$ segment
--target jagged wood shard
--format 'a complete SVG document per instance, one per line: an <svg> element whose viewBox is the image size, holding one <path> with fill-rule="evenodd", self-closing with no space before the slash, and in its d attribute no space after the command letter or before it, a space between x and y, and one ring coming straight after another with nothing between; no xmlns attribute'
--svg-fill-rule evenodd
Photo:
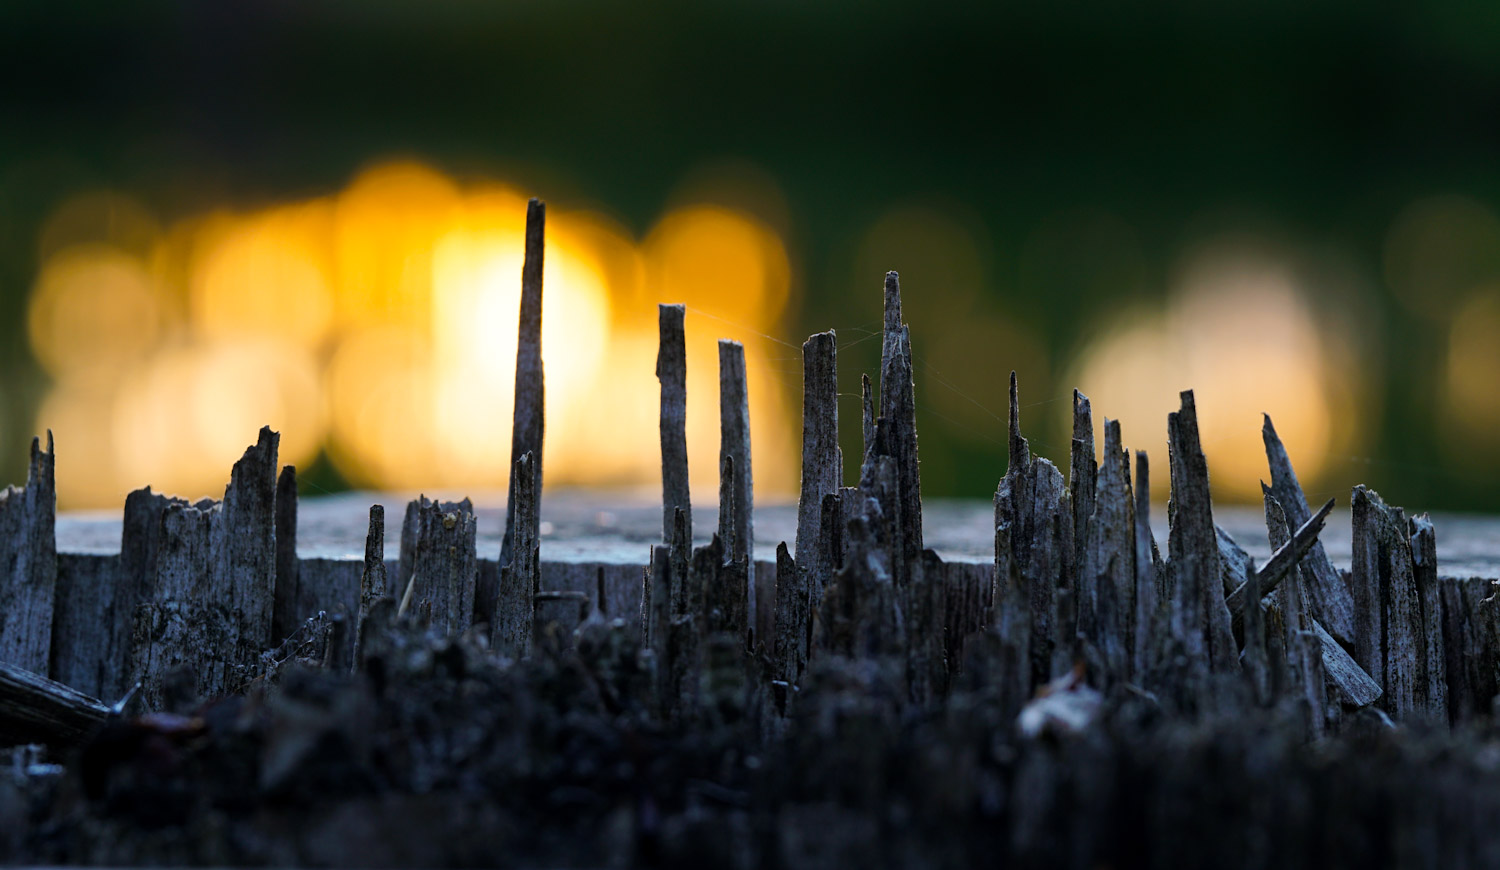
<svg viewBox="0 0 1500 870"><path fill-rule="evenodd" d="M518 323L511 458L512 475L509 486L506 528L502 543L499 564L503 568L512 561L517 534L515 511L510 505L515 505L517 483L513 472L523 455L531 454L530 468L535 479L530 484L539 508L532 513L532 527L527 530L532 541L539 538L541 480L543 461L544 411L544 383L541 341L544 247L545 231L545 205L534 197L528 204Z"/></svg>
<svg viewBox="0 0 1500 870"><path fill-rule="evenodd" d="M516 518L515 536L511 560L499 569L498 588L493 609L492 644L495 649L513 658L524 658L530 654L533 635L535 612L535 597L541 590L537 506L539 477L533 467L536 460L529 452L517 459L512 477L516 484L507 513ZM468 551L473 552L472 537Z"/></svg>
<svg viewBox="0 0 1500 870"><path fill-rule="evenodd" d="M277 482L275 501L275 591L274 595L272 637L275 642L280 642L300 626L300 564L296 550L297 512L297 483L295 466L288 465L283 468Z"/></svg>
<svg viewBox="0 0 1500 870"><path fill-rule="evenodd" d="M1385 711L1399 717L1427 709L1427 666L1425 624L1414 572L1411 545L1403 510L1386 506L1376 493L1362 486L1355 487L1352 498L1354 532L1351 583L1355 605L1355 658L1382 686Z"/></svg>
<svg viewBox="0 0 1500 870"><path fill-rule="evenodd" d="M355 663L362 662L373 624L371 615L378 602L387 601L393 606L387 582L387 573L384 558L384 506L374 503L370 508L363 564L360 577L360 590L359 605L355 630Z"/></svg>
<svg viewBox="0 0 1500 870"><path fill-rule="evenodd" d="M1155 558L1156 545L1150 526L1150 494L1148 454L1144 451L1137 451L1135 469L1135 512L1134 545L1136 590L1135 645L1133 657L1133 671L1139 680L1155 665L1153 653L1157 632L1165 630L1158 593Z"/></svg>
<svg viewBox="0 0 1500 870"><path fill-rule="evenodd" d="M240 690L251 676L260 653L270 647L275 584L274 509L279 435L263 427L258 440L235 465L222 502L205 499L193 504L171 499L162 508L149 601L136 610L131 643L134 674L143 682L142 698L148 709L173 712L189 709L201 699L219 697Z"/></svg>
<svg viewBox="0 0 1500 870"><path fill-rule="evenodd" d="M1446 722L1448 718L1448 702L1446 652L1444 643L1442 603L1437 570L1435 529L1428 513L1410 519L1408 527L1413 561L1413 577L1416 585L1422 620L1422 634L1424 641L1424 664L1427 681L1425 697L1425 716L1432 722Z"/></svg>
<svg viewBox="0 0 1500 870"><path fill-rule="evenodd" d="M1259 601L1260 597L1274 592L1281 581L1295 570L1305 555L1313 546L1334 506L1334 499L1329 499L1313 517L1308 518L1285 545L1277 549L1266 565L1257 571L1247 565L1248 570L1239 570L1239 577L1251 572L1258 576L1259 595L1251 595L1248 582L1238 579L1236 587L1225 600L1236 629L1249 601ZM1228 540L1227 534L1221 534L1221 540Z"/></svg>
<svg viewBox="0 0 1500 870"><path fill-rule="evenodd" d="M749 583L749 605L753 629L758 632L769 632L774 602L774 578L756 578L750 558L754 547L753 500L750 430L744 349L739 342L719 340L720 387L721 463L719 534L729 561L746 563Z"/></svg>
<svg viewBox="0 0 1500 870"><path fill-rule="evenodd" d="M915 418L915 402L909 329L902 319L899 277L895 271L886 273L884 288L884 319L880 389L880 404L875 422L875 453L893 458L897 481L899 509L904 519L901 536L896 579L898 584L904 584L907 567L916 563L923 548L921 517L920 479Z"/></svg>
<svg viewBox="0 0 1500 870"><path fill-rule="evenodd" d="M0 661L0 746L13 746L36 743L62 750L70 749L82 743L104 724L111 711L100 702L68 686L43 677L23 667Z"/></svg>
<svg viewBox="0 0 1500 870"><path fill-rule="evenodd" d="M0 660L44 676L48 673L51 651L56 572L55 511L55 454L52 436L49 430L46 451L41 450L39 438L32 438L27 479L24 487L9 486L0 494Z"/></svg>
<svg viewBox="0 0 1500 870"><path fill-rule="evenodd" d="M799 567L806 572L812 585L821 591L834 567L817 544L823 537L823 504L825 496L838 493L842 483L843 463L838 441L838 394L835 332L830 331L809 336L802 349L804 374L802 469L796 540L796 557Z"/></svg>
<svg viewBox="0 0 1500 870"><path fill-rule="evenodd" d="M1080 613L1091 611L1090 621L1096 637L1095 644L1104 654L1112 673L1128 680L1134 651L1134 623L1136 612L1136 532L1128 455L1121 443L1121 431L1118 421L1106 420L1104 458L1098 479L1094 512L1089 525L1089 543L1085 558L1080 560L1082 573L1079 588L1092 592L1092 602L1080 601ZM1107 610L1102 604L1106 599L1110 603Z"/></svg>
<svg viewBox="0 0 1500 870"><path fill-rule="evenodd" d="M420 614L437 630L456 635L467 631L473 623L478 570L475 546L476 526L472 503L467 499L456 502L437 502L421 496L408 504L403 527L398 588L402 589L402 611ZM530 482L518 482L518 492L525 492ZM527 528L518 533L517 544L523 543ZM514 515L519 513L512 508L508 513Z"/></svg>
<svg viewBox="0 0 1500 870"><path fill-rule="evenodd" d="M1232 672L1238 669L1238 652L1231 629L1229 613L1224 601L1217 535L1213 521L1207 464L1201 448L1193 392L1181 392L1181 409L1168 417L1171 484L1169 548L1176 588L1173 633L1184 642L1192 667L1205 667L1215 672Z"/></svg>
<svg viewBox="0 0 1500 870"><path fill-rule="evenodd" d="M1321 543L1315 543L1304 559L1304 567L1309 576L1305 592L1312 615L1325 625L1329 632L1345 645L1354 643L1354 602L1349 589L1331 563ZM1283 445L1279 438L1269 415L1265 415L1262 432L1272 479L1272 491L1285 512L1288 523L1294 528L1305 525L1312 512Z"/></svg>
<svg viewBox="0 0 1500 870"><path fill-rule="evenodd" d="M675 513L682 510L691 540L691 506L686 435L686 361L684 324L685 305L658 305L659 325L659 348L656 366L656 375L660 384L660 435L663 493L663 543L671 543L674 533Z"/></svg>

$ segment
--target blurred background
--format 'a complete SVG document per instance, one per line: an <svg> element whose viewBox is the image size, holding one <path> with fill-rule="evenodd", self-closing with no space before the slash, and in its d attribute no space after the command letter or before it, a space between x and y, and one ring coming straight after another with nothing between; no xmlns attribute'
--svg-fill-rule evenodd
<svg viewBox="0 0 1500 870"><path fill-rule="evenodd" d="M688 304L690 452L696 492L714 492L717 439L716 338L743 340L749 362L756 481L763 498L790 497L797 487L801 340L813 330L838 330L844 449L851 482L858 469L859 373L877 371L882 273L900 270L914 345L923 484L928 495L988 497L1003 473L1007 373L1019 371L1024 429L1034 448L1066 470L1071 387L1091 395L1096 416L1121 419L1127 445L1151 452L1165 496L1165 418L1182 388L1195 387L1216 499L1259 500L1261 411L1271 412L1314 500L1366 481L1392 501L1421 509L1500 510L1500 6L1301 2L1096 4L687 3L181 1L74 6L21 2L1 6L0 97L0 472L19 482L30 435L51 427L57 439L60 508L118 507L125 492L143 484L189 496L216 494L262 422L275 426L309 493L364 487L481 492L505 487L525 198L549 202L544 328L548 485L654 486L658 479L655 303Z"/></svg>

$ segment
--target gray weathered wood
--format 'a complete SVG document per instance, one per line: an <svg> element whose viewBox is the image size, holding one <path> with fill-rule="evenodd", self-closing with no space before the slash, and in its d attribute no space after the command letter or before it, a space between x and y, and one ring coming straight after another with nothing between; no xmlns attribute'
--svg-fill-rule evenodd
<svg viewBox="0 0 1500 870"><path fill-rule="evenodd" d="M50 678L93 697L111 697L104 689L113 682L115 672L123 669L114 649L115 635L113 631L120 559L114 556L80 555L69 559L58 558L50 664ZM134 611L132 603L126 613Z"/></svg>
<svg viewBox="0 0 1500 870"><path fill-rule="evenodd" d="M773 656L776 678L795 685L807 660L807 648L809 609L811 599L808 573L791 557L784 542L777 547L776 576L776 626Z"/></svg>
<svg viewBox="0 0 1500 870"><path fill-rule="evenodd" d="M686 399L685 306L661 304L658 308L659 344L656 373L660 386L660 418L659 422L663 494L662 507L663 515L662 542L670 545L674 532L675 514L677 510L683 511L690 541L692 524L686 432Z"/></svg>
<svg viewBox="0 0 1500 870"><path fill-rule="evenodd" d="M398 578L397 588L402 589L403 612L427 614L431 625L441 631L456 635L467 631L473 623L477 582L476 523L471 502L467 499L457 502L437 502L421 496L409 504L402 535L401 570L406 573ZM524 492L529 482L520 482L517 489Z"/></svg>
<svg viewBox="0 0 1500 870"><path fill-rule="evenodd" d="M910 331L902 319L901 293L898 274L893 271L886 274L884 285L884 316L879 407L875 425L877 450L893 458L897 477L898 498L903 521L895 569L897 586L905 585L905 576L918 561L924 547L921 514L920 477L915 416L915 398Z"/></svg>
<svg viewBox="0 0 1500 870"><path fill-rule="evenodd" d="M0 660L44 676L48 673L51 644L56 577L55 506L55 455L52 434L48 431L46 451L41 450L39 438L32 438L27 479L24 487L8 486L0 495Z"/></svg>
<svg viewBox="0 0 1500 870"><path fill-rule="evenodd" d="M727 560L747 563L751 628L759 637L769 632L774 610L774 577L758 578L750 559L754 549L753 482L749 412L744 350L740 343L728 340L719 340L720 392L721 465L719 535L724 544Z"/></svg>
<svg viewBox="0 0 1500 870"><path fill-rule="evenodd" d="M1348 588L1330 561L1320 541L1315 543L1303 563L1309 581L1304 591L1312 615L1325 625L1330 633L1345 644L1354 644L1354 601ZM1306 523L1312 512L1286 451L1275 430L1270 416L1265 414L1262 433L1272 478L1272 492L1285 511L1289 525L1296 529Z"/></svg>
<svg viewBox="0 0 1500 870"><path fill-rule="evenodd" d="M81 744L104 724L111 712L103 703L68 686L36 674L29 669L0 661L0 746L40 743L59 750L71 749Z"/></svg>
<svg viewBox="0 0 1500 870"><path fill-rule="evenodd" d="M1090 539L1088 529L1095 507L1098 472L1090 399L1075 388L1073 392L1073 420L1070 446L1069 491L1073 524L1073 551L1081 563L1083 554L1087 552Z"/></svg>
<svg viewBox="0 0 1500 870"><path fill-rule="evenodd" d="M1352 495L1354 551L1351 579L1355 609L1355 659L1382 685L1385 710L1399 719L1426 709L1427 699L1424 625L1420 599L1413 571L1411 546L1402 509L1388 507L1372 490L1358 485Z"/></svg>
<svg viewBox="0 0 1500 870"><path fill-rule="evenodd" d="M1448 721L1447 672L1444 642L1442 602L1437 571L1435 531L1429 515L1424 513L1410 520L1408 527L1413 563L1413 576L1421 609L1424 663L1426 680L1425 709L1426 718L1433 723Z"/></svg>
<svg viewBox="0 0 1500 870"><path fill-rule="evenodd" d="M1181 409L1168 415L1171 482L1169 551L1175 588L1172 632L1184 645L1190 668L1229 673L1238 668L1238 656L1221 590L1221 573L1217 535L1213 521L1207 465L1201 449L1193 393L1185 390L1181 395Z"/></svg>
<svg viewBox="0 0 1500 870"><path fill-rule="evenodd" d="M1129 679L1134 649L1134 622L1136 615L1136 533L1128 454L1122 445L1119 421L1105 420L1104 460L1098 477L1094 512L1090 522L1088 550L1079 561L1083 568L1081 587L1091 588L1094 596L1094 643L1104 652L1107 663L1116 678ZM1104 596L1103 584L1110 584L1108 615L1099 602Z"/></svg>
<svg viewBox="0 0 1500 870"><path fill-rule="evenodd" d="M514 505L517 482L513 473L522 455L531 454L530 470L535 479L530 483L538 504L532 515L533 527L527 530L531 541L539 538L539 512L542 474L545 407L541 335L543 300L543 270L545 239L545 204L534 198L528 202L517 337L511 459L512 474L508 489L508 505ZM505 532L502 542L499 563L502 569L510 563L518 534L514 507L508 507Z"/></svg>
<svg viewBox="0 0 1500 870"><path fill-rule="evenodd" d="M796 542L796 561L814 588L822 590L834 568L818 545L822 537L823 504L825 496L837 493L842 485L843 462L838 440L838 394L835 332L829 331L810 336L802 347L804 380L802 464Z"/></svg>
<svg viewBox="0 0 1500 870"><path fill-rule="evenodd" d="M1255 570L1248 562L1235 573L1225 575L1235 577L1236 587L1225 600L1235 628L1239 628L1239 621L1248 601L1257 599L1248 596L1248 583L1240 578L1249 573L1258 574L1261 597L1274 591L1284 578L1293 572L1313 545L1334 505L1334 500L1330 499L1317 513L1307 519L1284 546L1278 549L1262 568ZM1220 530L1221 540L1227 540L1233 546L1233 540Z"/></svg>
<svg viewBox="0 0 1500 870"><path fill-rule="evenodd" d="M1256 702L1261 705L1269 705L1273 700L1273 686L1271 664L1267 650L1265 621L1262 607L1257 605L1246 608L1243 630L1244 645L1241 657L1243 669ZM1248 571L1245 592L1248 600L1258 602L1262 600L1261 574L1252 568Z"/></svg>
<svg viewBox="0 0 1500 870"><path fill-rule="evenodd" d="M299 562L296 545L298 497L295 466L288 465L283 468L277 482L275 501L275 584L272 636L273 642L279 643L300 626L305 616L299 609Z"/></svg>
<svg viewBox="0 0 1500 870"><path fill-rule="evenodd" d="M360 573L359 593L359 604L355 628L355 650L354 661L357 665L364 660L364 653L369 632L373 627L370 622L371 612L377 601L391 598L384 555L384 506L379 504L372 504L369 510L369 523L365 543L364 558Z"/></svg>
<svg viewBox="0 0 1500 870"><path fill-rule="evenodd" d="M220 579L217 585L229 595L230 606L239 611L238 641L242 645L235 657L249 661L272 646L272 624L276 574L275 513L279 434L263 426L255 444L234 464L214 534L215 569Z"/></svg>
<svg viewBox="0 0 1500 870"><path fill-rule="evenodd" d="M138 609L133 645L134 671L142 682L141 700L148 711L185 712L201 698L221 694L229 689L226 657L232 658L239 647L239 623L215 573L212 530L223 506L206 498L193 506L174 501L163 507L151 602Z"/></svg>
<svg viewBox="0 0 1500 870"><path fill-rule="evenodd" d="M1153 633L1165 630L1160 602L1158 596L1154 554L1156 547L1150 526L1150 491L1148 454L1144 451L1137 451L1135 467L1135 510L1134 521L1135 599L1136 605L1134 631L1135 644L1133 653L1132 670L1138 680L1154 665L1153 651L1155 647Z"/></svg>
<svg viewBox="0 0 1500 870"><path fill-rule="evenodd" d="M535 472L533 455L525 452L516 461L512 477L515 482L509 515L516 518L514 542L511 561L500 565L497 594L493 606L492 645L504 655L519 659L530 655L535 619L535 595L541 591L537 510L539 476Z"/></svg>

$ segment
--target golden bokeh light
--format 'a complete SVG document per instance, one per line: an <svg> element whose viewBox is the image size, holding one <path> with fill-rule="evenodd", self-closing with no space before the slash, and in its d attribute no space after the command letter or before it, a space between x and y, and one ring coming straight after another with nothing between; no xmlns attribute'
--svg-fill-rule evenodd
<svg viewBox="0 0 1500 870"><path fill-rule="evenodd" d="M1090 397L1096 420L1118 419L1127 445L1148 451L1161 481L1153 484L1153 492L1165 496L1167 414L1179 408L1179 390L1194 389L1201 438L1216 498L1252 502L1260 497L1259 482L1267 477L1261 433L1262 412L1270 413L1304 483L1314 483L1327 467L1332 449L1345 435L1336 431L1334 410L1343 399L1331 381L1333 372L1317 323L1290 272L1273 260L1239 251L1218 249L1197 256L1186 271L1165 312L1136 311L1120 314L1082 354L1070 380Z"/></svg>
<svg viewBox="0 0 1500 870"><path fill-rule="evenodd" d="M62 249L46 262L33 289L28 318L28 332L33 353L46 371L55 378L105 375L145 355L155 345L161 324L162 309L150 275L139 259L107 245L78 245Z"/></svg>
<svg viewBox="0 0 1500 870"><path fill-rule="evenodd" d="M1500 358L1500 287L1487 287L1474 294L1459 307L1449 327L1448 352L1441 393L1443 425L1438 427L1445 451L1469 468L1478 462L1492 469L1500 465L1500 452L1495 449L1495 433L1500 426Z"/></svg>
<svg viewBox="0 0 1500 870"><path fill-rule="evenodd" d="M333 300L327 251L332 222L332 208L326 203L319 202L281 209L228 222L219 238L210 242L192 272L191 299L192 322L201 335L212 337L272 336L309 349L317 349L332 323Z"/></svg>
<svg viewBox="0 0 1500 870"><path fill-rule="evenodd" d="M714 205L690 205L673 210L660 221L646 240L645 249L648 287L654 292L740 324L776 323L787 303L790 284L790 265L784 244L774 231L751 215Z"/></svg>
<svg viewBox="0 0 1500 870"><path fill-rule="evenodd" d="M239 213L219 211L159 227L138 203L110 194L71 199L54 218L29 310L31 347L54 382L36 424L54 429L67 462L59 464L59 503L64 507L115 507L127 491L145 484L192 497L215 494L261 424L281 431L281 461L304 466L324 453L353 485L406 490L497 491L507 484L526 197L516 188L494 183L465 186L422 164L406 161L372 166L340 193ZM717 490L717 337L746 341L758 489L781 495L796 486L787 378L768 362L774 352L759 334L774 330L790 293L790 262L780 237L752 214L702 202L672 211L639 243L614 219L596 212L549 208L544 279L543 347L547 408L544 468L548 485L647 485L659 480L655 303L684 301L691 307L689 427L695 486L710 499Z"/></svg>

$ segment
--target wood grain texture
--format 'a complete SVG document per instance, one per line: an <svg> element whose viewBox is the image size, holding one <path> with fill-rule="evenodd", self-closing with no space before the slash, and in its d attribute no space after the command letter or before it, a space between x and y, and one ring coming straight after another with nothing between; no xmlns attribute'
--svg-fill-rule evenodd
<svg viewBox="0 0 1500 870"><path fill-rule="evenodd" d="M38 437L31 440L27 480L23 487L8 486L0 495L0 661L45 676L48 672L52 643L52 632L56 579L55 503L55 453L50 431L47 437L47 449L42 451Z"/></svg>
<svg viewBox="0 0 1500 870"><path fill-rule="evenodd" d="M662 474L662 542L669 545L674 533L675 513L683 511L690 541L692 525L686 430L686 396L685 307L681 305L658 305L659 343L656 371L660 386L660 413L659 428Z"/></svg>

